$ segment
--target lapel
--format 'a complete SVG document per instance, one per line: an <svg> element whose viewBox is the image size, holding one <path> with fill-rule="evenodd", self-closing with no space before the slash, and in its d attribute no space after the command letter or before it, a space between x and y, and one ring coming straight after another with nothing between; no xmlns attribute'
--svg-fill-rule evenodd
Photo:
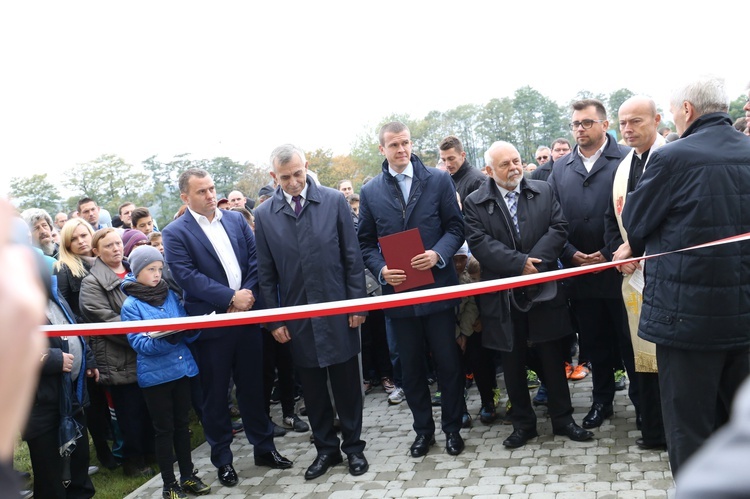
<svg viewBox="0 0 750 499"><path fill-rule="evenodd" d="M206 252L214 258L217 262L221 263L219 258L213 246L192 214L188 212L183 215L180 219L184 219L187 231L199 242L203 245Z"/></svg>
<svg viewBox="0 0 750 499"><path fill-rule="evenodd" d="M236 227L233 227L232 220L226 216L226 213L222 213L222 217L220 221L231 243L234 252L238 257L238 264L240 260L238 255L240 255L239 246L238 235L241 231L236 230Z"/></svg>
<svg viewBox="0 0 750 499"><path fill-rule="evenodd" d="M271 212L276 213L281 212L294 219L298 218L293 209L288 203L281 188L277 187L272 198L266 202L271 202ZM320 196L318 187L308 174L306 182L307 182L307 190L305 202L300 213L300 216L307 211L308 204L313 203L320 204Z"/></svg>

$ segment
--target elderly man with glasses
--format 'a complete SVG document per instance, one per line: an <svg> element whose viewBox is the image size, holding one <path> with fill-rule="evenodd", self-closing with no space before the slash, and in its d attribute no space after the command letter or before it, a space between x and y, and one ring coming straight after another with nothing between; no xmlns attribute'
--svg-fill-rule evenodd
<svg viewBox="0 0 750 499"><path fill-rule="evenodd" d="M614 173L631 148L619 144L614 137L607 133L609 125L603 103L594 99L585 99L572 103L572 117L570 125L576 144L572 152L555 162L554 169L548 180L556 194L569 225L568 240L560 259L566 267L577 267L610 261L612 256L604 240L605 231L604 216L611 197ZM639 416L640 411L634 369L632 345L625 329L625 312L621 292L621 275L613 268L596 273L571 278L570 295L571 305L578 323L581 348L586 351L592 366L593 389L591 409L583 419L582 426L588 429L599 427L604 420L612 416L615 385L614 373L623 361L630 375L630 397Z"/></svg>

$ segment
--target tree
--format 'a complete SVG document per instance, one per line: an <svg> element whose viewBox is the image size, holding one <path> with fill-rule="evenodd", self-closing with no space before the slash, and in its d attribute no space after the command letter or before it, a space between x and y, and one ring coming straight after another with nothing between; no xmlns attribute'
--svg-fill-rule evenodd
<svg viewBox="0 0 750 499"><path fill-rule="evenodd" d="M56 185L47 180L47 174L35 174L30 177L13 177L10 181L10 198L18 201L18 208L20 211L31 208L40 208L46 210L52 218L61 208L61 196Z"/></svg>
<svg viewBox="0 0 750 499"><path fill-rule="evenodd" d="M308 165L308 169L316 173L321 184L323 185L330 186L339 180L330 170L333 155L331 149L323 149L319 148L311 152L306 153L306 158Z"/></svg>
<svg viewBox="0 0 750 499"><path fill-rule="evenodd" d="M609 96L607 103L607 108L610 126L608 127L612 130L615 130L618 138L622 138L619 129L619 124L618 113L621 106L626 100L635 95L635 93L627 89L623 88L615 91Z"/></svg>
<svg viewBox="0 0 750 499"><path fill-rule="evenodd" d="M245 165L237 162L227 157L216 157L209 161L205 160L198 162L211 176L215 184L217 195L227 196L234 186L242 177L245 172Z"/></svg>
<svg viewBox="0 0 750 499"><path fill-rule="evenodd" d="M549 145L554 138L559 137L564 127L565 120L562 119L563 109L553 101L529 86L518 89L515 93L513 101L513 115L511 122L514 137L512 141L518 150L522 158L533 160L535 151L539 145Z"/></svg>
<svg viewBox="0 0 750 499"><path fill-rule="evenodd" d="M133 166L125 162L123 158L109 154L104 154L90 162L82 164L67 171L66 185L72 190L76 191L83 197L89 197L95 200L100 205L114 212L125 201L140 203L144 195L149 192L151 188L149 176L142 172L134 171Z"/></svg>
<svg viewBox="0 0 750 499"><path fill-rule="evenodd" d="M150 210L159 227L164 227L172 218L182 204L179 193L178 182L179 175L185 170L193 166L193 162L188 157L187 153L174 156L172 161L164 163L157 160L155 155L141 162L143 167L150 175L153 186L151 194L153 199L150 205Z"/></svg>
<svg viewBox="0 0 750 499"><path fill-rule="evenodd" d="M739 118L745 116L744 106L745 106L748 97L745 95L741 95L735 100L730 102L729 109L729 114L733 122Z"/></svg>
<svg viewBox="0 0 750 499"><path fill-rule="evenodd" d="M266 168L258 166L252 163L246 163L244 166L244 172L242 176L234 186L233 190L237 190L241 192L249 199L256 200L260 189L264 186L268 184L271 179L267 167Z"/></svg>
<svg viewBox="0 0 750 499"><path fill-rule="evenodd" d="M494 142L500 140L507 141L512 143L514 139L512 131L512 123L514 111L513 102L510 98L505 97L501 99L491 99L484 107L480 113L477 125L477 135L484 151ZM480 163L475 166L484 166L484 161L482 157Z"/></svg>

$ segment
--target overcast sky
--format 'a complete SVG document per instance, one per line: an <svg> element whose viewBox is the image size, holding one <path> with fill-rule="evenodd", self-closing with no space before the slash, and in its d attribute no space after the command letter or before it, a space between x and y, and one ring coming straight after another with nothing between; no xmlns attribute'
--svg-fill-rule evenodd
<svg viewBox="0 0 750 499"><path fill-rule="evenodd" d="M745 48L747 35L746 10L741 2L713 1L693 10L683 2L669 6L667 2L459 1L413 1L197 2L152 0L121 2L4 2L0 10L0 141L1 191L6 193L8 178L46 172L57 182L62 171L106 153L118 154L134 165L156 153L163 161L186 151L196 158L223 156L264 165L273 147L289 141L305 149L328 148L345 155L355 139L391 112L421 117L431 110L447 110L462 104L484 104L492 98L509 96L526 84L563 104L582 89L604 94L623 88L653 96L665 109L672 89L694 74L713 73L726 77L730 98L740 96L750 78Z"/></svg>

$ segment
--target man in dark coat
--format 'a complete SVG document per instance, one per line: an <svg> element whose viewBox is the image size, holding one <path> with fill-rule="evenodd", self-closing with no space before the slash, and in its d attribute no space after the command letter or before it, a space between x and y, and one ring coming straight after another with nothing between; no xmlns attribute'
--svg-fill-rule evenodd
<svg viewBox="0 0 750 499"><path fill-rule="evenodd" d="M241 312L254 308L258 292L258 279L255 240L249 225L240 213L218 209L214 182L206 170L191 168L181 174L179 181L181 197L188 207L185 214L166 226L163 232L165 256L176 282L182 287L186 312L192 316ZM239 325L204 330L195 344L196 360L200 370L203 395L202 421L207 440L211 447L211 461L217 467L220 484L234 487L239 480L232 464L233 456L230 446L233 440L232 427L226 395L231 377L237 387L238 404L247 438L254 447L254 464L279 469L290 468L293 463L278 453L274 444L272 422L263 408L262 339L258 325Z"/></svg>
<svg viewBox="0 0 750 499"><path fill-rule="evenodd" d="M256 209L256 230L261 294L267 307L272 308L360 298L366 297L364 267L347 200L336 190L316 185L307 175L307 163L302 151L289 144L276 148L271 155L272 175L279 185L272 197ZM342 462L341 450L348 456L350 474L359 476L367 471L368 464L363 452L366 443L361 439L363 401L358 358L360 347L358 328L366 318L361 314L349 314L270 323L265 326L279 343L290 342L293 359L301 381L318 456L304 474L306 479L314 479L324 474L331 466ZM341 426L343 442L339 441L333 426L335 414L328 391L329 380Z"/></svg>
<svg viewBox="0 0 750 499"><path fill-rule="evenodd" d="M479 189L469 196L464 205L467 239L470 250L480 263L482 281L556 270L558 257L566 241L566 223L550 186L545 182L524 179L520 155L512 144L503 141L493 143L485 155L487 172L490 176ZM513 408L512 417L514 431L502 444L515 449L537 436L536 419L528 391L525 363L529 344L535 345L549 397L549 411L554 433L579 441L591 439L594 434L579 427L572 419L573 413L565 370L562 340L570 334L570 328L560 327L569 324L565 296L556 292L557 282L543 285L552 290L552 299L534 304L527 312L515 307L532 299L539 286L515 290L512 297L508 291L479 295L485 345L502 351L502 359L509 398Z"/></svg>
<svg viewBox="0 0 750 499"><path fill-rule="evenodd" d="M453 181L461 203L484 182L485 178L481 171L469 164L466 158L466 153L459 138L455 136L448 136L441 141L439 145L439 150L440 158L447 170L451 175Z"/></svg>
<svg viewBox="0 0 750 499"><path fill-rule="evenodd" d="M645 284L638 336L656 344L664 423L672 473L677 476L681 467L723 421L717 417L717 404L727 412L737 389L750 371L748 356L750 335L750 243L744 242L666 255L644 263ZM629 236L644 240L646 254L672 251L750 231L750 139L735 130L726 111L728 102L723 80L703 77L690 83L673 94L670 107L680 139L654 151L637 187L629 196L623 211L623 222Z"/></svg>
<svg viewBox="0 0 750 499"><path fill-rule="evenodd" d="M407 279L404 269L388 268L379 247L377 238L418 227L426 251L413 257L410 263L413 269L431 271L435 282L425 288L437 288L459 284L452 258L464 241L463 219L457 203L455 187L447 173L433 168L426 168L418 157L411 153L412 146L409 129L401 122L391 122L382 127L379 134L380 150L386 157L380 174L362 187L358 233L365 264L383 285L383 294L390 294ZM448 300L385 310L396 337L402 369L403 388L414 419L413 427L417 436L410 449L411 457L423 457L435 442L435 429L425 363L427 342L438 371L442 393L441 408L442 428L446 436L446 451L452 455L459 455L465 447L460 432L464 402L463 398L464 378L455 339L455 308L459 300Z"/></svg>
<svg viewBox="0 0 750 499"><path fill-rule="evenodd" d="M552 185L569 225L568 241L560 258L566 267L576 267L611 261L611 254L605 243L604 235L605 231L604 216L610 201L615 171L630 148L618 145L615 139L607 133L609 124L604 106L594 98L574 102L571 127L577 143L573 151L554 163L553 172L547 181ZM630 396L638 415L639 406L632 348L626 326L626 318L621 292L621 276L614 268L597 273L584 275L571 279L570 294L571 304L578 323L581 348L586 351L592 366L593 389L591 410L583 419L582 426L589 429L599 427L607 417L612 416L615 390L614 372L624 363L630 377Z"/></svg>

